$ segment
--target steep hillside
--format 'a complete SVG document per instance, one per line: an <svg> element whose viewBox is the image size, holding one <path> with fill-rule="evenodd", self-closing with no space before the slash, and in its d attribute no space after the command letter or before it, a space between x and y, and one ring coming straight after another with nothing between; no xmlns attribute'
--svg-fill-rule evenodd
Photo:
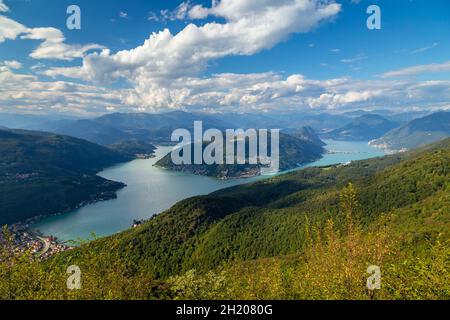
<svg viewBox="0 0 450 320"><path fill-rule="evenodd" d="M12 257L7 246L0 247L0 297L21 299L271 299L450 299L450 278L447 274L450 244L450 138L439 143L411 152L374 159L355 162L349 165L306 169L279 176L252 184L235 187L204 196L184 200L136 228L89 243L44 262L16 258L14 264L5 263L2 257ZM67 265L78 265L83 271L83 286L81 290L66 290ZM371 265L379 266L382 273L381 290L367 291L367 268Z"/></svg>
<svg viewBox="0 0 450 320"><path fill-rule="evenodd" d="M117 113L105 115L94 119L81 120L69 122L64 122L61 126L57 126L51 131L80 138L103 145L110 145L123 140L139 140L148 143L170 143L171 134L176 129L185 129L192 130L195 121L203 121L204 128L216 128L220 129L231 128L225 123L205 114L197 114L178 111L174 112L159 114L135 113Z"/></svg>
<svg viewBox="0 0 450 320"><path fill-rule="evenodd" d="M256 183L219 191L208 196L197 197L183 201L139 227L91 244L99 250L107 250L110 240L118 241L120 255L139 269L158 277L163 277L184 272L194 268L200 270L209 270L230 259L247 260L295 253L302 249L305 240L304 223L306 216L313 223L323 223L330 217L339 217L339 191L352 181L358 191L358 198L361 208L361 222L367 226L373 223L381 214L412 206L438 193L448 192L450 177L450 139L430 149L375 159L359 161L347 166L338 166L301 170Z"/></svg>
<svg viewBox="0 0 450 320"><path fill-rule="evenodd" d="M109 146L109 148L124 155L131 157L146 158L152 156L156 148L153 144L140 140L132 139L127 140L121 140Z"/></svg>
<svg viewBox="0 0 450 320"><path fill-rule="evenodd" d="M412 149L424 145L435 142L450 136L450 112L438 112L422 118L416 119L404 125L390 131L380 138L371 142L372 145L383 147L393 150Z"/></svg>
<svg viewBox="0 0 450 320"><path fill-rule="evenodd" d="M327 133L322 137L337 140L344 140L367 141L380 137L389 131L398 126L398 123L386 119L381 116L373 114L365 114L354 119L348 124L340 128Z"/></svg>
<svg viewBox="0 0 450 320"><path fill-rule="evenodd" d="M311 129L306 129L298 133L298 137L280 133L279 149L280 155L279 169L282 171L292 169L306 163L312 162L319 159L325 151L323 147L324 143L317 137ZM156 165L162 167L177 171L191 172L195 174L210 176L220 178L230 178L255 176L260 175L261 165L254 165L250 164L240 165L236 164L232 165L226 164L222 165L190 164L175 165L172 161L170 153L157 162ZM270 134L268 140L268 149L270 152ZM223 155L227 154L225 141ZM193 155L194 144L191 144L191 154ZM247 146L246 159L248 163L248 144ZM208 145L205 143L202 150ZM191 163L194 162L192 157Z"/></svg>
<svg viewBox="0 0 450 320"><path fill-rule="evenodd" d="M299 139L309 141L317 145L325 146L326 145L320 138L317 134L314 129L308 126L304 126L306 127L303 127L298 130L292 130L291 135Z"/></svg>
<svg viewBox="0 0 450 320"><path fill-rule="evenodd" d="M73 121L77 119L71 116L54 114L56 115L40 115L24 114L4 113L0 113L0 126L6 127L12 129L40 130L44 130L52 126L54 123L66 121Z"/></svg>
<svg viewBox="0 0 450 320"><path fill-rule="evenodd" d="M131 159L123 155L92 143L74 138L47 133L19 130L0 130L0 225L10 223L40 215L50 214L72 209L81 203L114 197L117 189L121 188L123 184L106 180L95 175L101 169L116 163Z"/></svg>

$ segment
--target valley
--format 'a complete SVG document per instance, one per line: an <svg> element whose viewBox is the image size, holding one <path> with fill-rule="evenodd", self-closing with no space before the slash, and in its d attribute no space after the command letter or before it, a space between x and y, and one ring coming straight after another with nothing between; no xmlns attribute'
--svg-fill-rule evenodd
<svg viewBox="0 0 450 320"><path fill-rule="evenodd" d="M232 186L251 183L263 179L270 179L272 176L260 176L249 178L221 180L210 177L194 175L188 172L180 172L163 169L153 165L171 151L172 147L158 147L154 158L143 160L135 160L109 168L99 173L99 176L109 180L125 182L127 187L118 191L116 199L91 204L68 213L61 215L51 216L41 220L31 226L32 230L39 231L46 235L52 235L63 241L92 238L92 233L99 237L111 235L131 227L134 220L148 220L154 215L168 209L177 202L196 195L205 195L220 189L224 189ZM383 150L371 147L363 142L347 142L326 140L328 152L319 160L305 165L297 169L313 166L324 166L341 163L345 164L351 161L383 156Z"/></svg>
<svg viewBox="0 0 450 320"><path fill-rule="evenodd" d="M371 299L375 298L359 283L365 278L367 263L381 266L384 286L376 294L375 299L446 299L450 283L445 268L448 257L448 209L450 204L448 185L450 139L441 142L405 153L354 162L344 165L331 165L304 169L217 191L211 194L193 197L179 202L134 228L84 244L77 248L54 256L45 262L27 262L28 277L38 273L46 273L33 292L41 297L67 298L112 297L148 299L318 299L329 297L336 299ZM83 270L83 290L68 293L63 286L66 263L75 263ZM18 264L11 272L17 271L17 281L27 287L28 283L20 272L22 265ZM328 282L334 290L329 292ZM16 294L13 287L9 293ZM421 274L426 274L427 282Z"/></svg>
<svg viewBox="0 0 450 320"><path fill-rule="evenodd" d="M76 297L105 297L105 293L131 298L172 299L208 299L212 298L261 299L287 298L302 299L329 297L327 290L317 283L317 277L326 278L329 273L325 260L334 263L336 268L348 268L347 263L363 266L366 260L381 265L388 290L380 291L379 298L393 298L393 292L402 297L411 298L413 288L402 288L406 275L415 272L409 267L415 261L421 261L424 270L441 273L448 249L448 139L405 152L385 156L385 150L369 145L367 141L321 140L312 128L304 127L281 134L281 149L285 154L280 173L268 175L249 174L245 165L237 176L225 176L216 169L206 173L161 166L173 148L142 140L121 140L111 145L102 146L67 136L34 131L1 129L4 173L2 187L7 191L22 183L27 191L32 181L39 186L48 178L66 193L60 193L61 203L59 208L45 206L41 214L35 214L38 205L30 212L18 207L11 224L2 237L0 255L31 254L33 262L22 267L49 275L40 282L37 292L44 297L66 297L64 289L48 290L49 282L64 276L67 261L75 261L84 271L84 290L74 293ZM349 292L350 297L371 298L357 285L363 270L357 269L344 279L346 284L333 283L342 292ZM431 282L421 289L422 297L445 297L445 291L450 283ZM300 287L286 286L278 281L294 275L298 279L311 279ZM49 188L33 193L36 202L41 204ZM356 214L350 222L342 216L347 206ZM346 243L352 243L352 251L357 253L353 260L344 259L350 249ZM79 199L74 185L90 193ZM93 190L86 187L88 178L99 182ZM386 239L373 248L369 242L374 238ZM107 279L113 279L120 286L112 289ZM406 266L390 256L403 256ZM20 272L20 262L15 267L8 272ZM289 275L280 275L281 270L291 270ZM336 293L335 298L346 298L345 294ZM343 207L342 202L346 196L350 202ZM130 286L136 289L131 292L123 289ZM430 263L427 257L426 252L433 255ZM254 285L271 288L269 292ZM333 242L318 241L323 237ZM108 191L99 188L110 187Z"/></svg>
<svg viewBox="0 0 450 320"><path fill-rule="evenodd" d="M83 306L100 302L97 311L104 317L104 310L129 315L141 308L162 318L287 319L304 314L308 306L316 317L327 311L334 317L384 311L381 301L396 300L402 315L424 307L427 300L450 301L450 1L330 0L173 0L167 1L79 0L74 4L53 0L0 0L0 303L6 299L14 316L32 308L20 308L9 300L16 300L26 307L31 299L48 301L73 300L72 314L93 315ZM413 306L404 300L421 301Z"/></svg>
<svg viewBox="0 0 450 320"><path fill-rule="evenodd" d="M99 170L117 163L128 161L132 158L86 141L70 137L35 131L19 130L0 130L0 225L13 223L31 218L70 211L87 204L116 197L116 191L124 187L124 184L104 179L96 175Z"/></svg>

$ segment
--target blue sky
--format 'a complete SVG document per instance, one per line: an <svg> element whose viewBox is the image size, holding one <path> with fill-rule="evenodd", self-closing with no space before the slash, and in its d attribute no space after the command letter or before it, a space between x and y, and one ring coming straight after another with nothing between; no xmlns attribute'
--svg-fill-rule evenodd
<svg viewBox="0 0 450 320"><path fill-rule="evenodd" d="M322 109L336 111L358 108L391 108L400 110L432 108L450 108L450 2L443 0L328 1L304 0L262 0L259 6L248 0L199 1L79 0L0 0L0 80L0 95L0 111L13 112L95 114L118 111L131 112L158 112L176 109L214 111L263 111L277 109ZM81 30L67 30L66 25L66 7L76 3L81 9ZM376 3L381 9L382 30L370 30L366 27L367 7Z"/></svg>

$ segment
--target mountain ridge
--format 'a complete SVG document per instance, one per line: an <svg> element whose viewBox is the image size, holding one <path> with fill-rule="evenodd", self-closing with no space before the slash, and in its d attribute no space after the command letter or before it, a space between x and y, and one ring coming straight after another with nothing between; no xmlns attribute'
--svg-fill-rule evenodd
<svg viewBox="0 0 450 320"><path fill-rule="evenodd" d="M337 140L367 141L372 140L381 136L390 130L398 126L398 123L389 120L379 115L373 114L365 114L355 118L349 123L340 128L334 130L329 132L322 135L325 138Z"/></svg>
<svg viewBox="0 0 450 320"><path fill-rule="evenodd" d="M388 132L383 136L370 142L371 145L377 146L393 150L412 149L444 139L450 136L450 111L441 111L424 117L413 120L403 125Z"/></svg>
<svg viewBox="0 0 450 320"><path fill-rule="evenodd" d="M96 175L97 172L108 166L121 162L131 160L131 158L101 146L85 141L76 138L49 133L23 130L0 130L0 224L12 223L43 215L55 214L73 209L81 204L98 200L114 198L116 191L124 186L124 184L107 180Z"/></svg>
<svg viewBox="0 0 450 320"><path fill-rule="evenodd" d="M304 164L319 160L325 152L324 144L311 128L304 128L297 133L297 136L285 134L280 132L279 141L279 170L283 171L296 168ZM260 172L264 165L258 164L248 164L248 142L246 139L246 164L215 164L211 165L201 164L193 164L193 158L190 164L185 164L177 165L173 164L170 153L161 159L155 165L175 171L181 171L223 179L249 177L260 175ZM224 137L223 149L223 155L226 156L226 144ZM268 135L268 143L267 147L270 151L270 135ZM201 150L204 150L208 144L204 143ZM191 144L191 149L194 150L194 144ZM191 150L191 155L195 154Z"/></svg>

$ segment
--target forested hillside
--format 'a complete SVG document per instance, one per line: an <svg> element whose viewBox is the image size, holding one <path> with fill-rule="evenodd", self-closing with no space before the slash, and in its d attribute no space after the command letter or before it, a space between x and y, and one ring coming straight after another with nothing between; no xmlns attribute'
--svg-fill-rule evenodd
<svg viewBox="0 0 450 320"><path fill-rule="evenodd" d="M77 250L63 254L43 264L36 262L33 273L47 270L48 274L34 285L41 296L61 298L176 298L199 299L216 298L231 299L325 299L448 299L450 295L450 278L448 273L450 212L450 138L441 143L411 152L337 166L301 170L249 185L240 186L185 200L138 227L82 246ZM78 264L85 274L83 290L75 293L64 291L64 268L71 264ZM366 287L368 265L380 266L383 280L381 290L368 291ZM2 290L21 297L25 295L0 282ZM17 267L3 272L11 275L18 271ZM50 290L48 285L61 282L61 289L52 285Z"/></svg>
<svg viewBox="0 0 450 320"><path fill-rule="evenodd" d="M349 123L342 127L329 132L323 135L323 137L336 140L368 141L380 137L389 131L399 126L399 124L393 121L391 121L381 116L374 114L365 114L354 119Z"/></svg>
<svg viewBox="0 0 450 320"><path fill-rule="evenodd" d="M207 114L200 114L177 111L159 114L135 113L115 113L102 116L97 118L69 121L63 121L59 124L55 123L51 129L51 131L56 133L65 134L103 145L110 145L118 142L122 140L137 140L149 143L171 143L171 135L174 130L181 128L189 130L193 130L194 121L202 121L205 130L209 128L213 128L224 129L230 127L227 123Z"/></svg>
<svg viewBox="0 0 450 320"><path fill-rule="evenodd" d="M450 112L446 111L440 111L442 112L437 112L422 118L415 119L403 125L388 132L383 136L371 142L371 144L387 148L392 150L411 149L438 141L446 138L450 136Z"/></svg>
<svg viewBox="0 0 450 320"><path fill-rule="evenodd" d="M282 171L293 169L301 165L315 161L321 158L325 150L323 147L324 143L320 140L311 128L304 128L293 135L280 133L279 140L279 170ZM209 165L204 163L200 164L194 164L194 144L191 144L191 164L173 164L170 153L158 161L155 165L177 171L182 171L219 178L232 178L254 176L259 175L263 165L259 164L248 164L248 155L249 143L247 138L246 143L246 165L227 164L215 164ZM225 163L225 156L227 153L227 144L224 137L223 146L223 162ZM269 133L268 138L267 149L270 155L271 149L271 139ZM204 151L208 144L206 141L201 147ZM229 152L235 153L237 143L235 141L234 149ZM181 155L183 151L179 151Z"/></svg>
<svg viewBox="0 0 450 320"><path fill-rule="evenodd" d="M126 156L89 142L70 137L40 132L19 130L0 130L0 224L12 223L36 216L57 213L74 208L81 203L114 197L117 189L123 187L122 183L112 182L97 176L96 173L102 169L113 164L131 159Z"/></svg>

